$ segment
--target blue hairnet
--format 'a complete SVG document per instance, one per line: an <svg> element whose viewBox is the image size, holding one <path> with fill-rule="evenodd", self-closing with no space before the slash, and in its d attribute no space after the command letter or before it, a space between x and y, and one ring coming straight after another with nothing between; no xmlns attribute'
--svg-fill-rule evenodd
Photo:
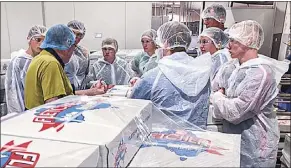
<svg viewBox="0 0 291 168"><path fill-rule="evenodd" d="M40 48L44 49L45 48L49 48L61 50L66 50L70 48L75 42L75 36L71 29L65 25L61 24L58 24L53 26L47 31L46 36L40 47Z"/></svg>

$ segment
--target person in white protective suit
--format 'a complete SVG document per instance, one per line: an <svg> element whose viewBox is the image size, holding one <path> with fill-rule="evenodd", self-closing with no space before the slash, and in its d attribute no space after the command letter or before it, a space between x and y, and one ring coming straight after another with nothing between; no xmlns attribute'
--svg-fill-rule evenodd
<svg viewBox="0 0 291 168"><path fill-rule="evenodd" d="M133 72L130 67L130 64L125 61L127 60L124 60L116 56L116 54L118 50L118 44L116 40L112 38L107 38L102 41L102 46L103 58L98 59L92 66L92 68L89 73L89 78L91 81L102 80L108 85L125 85L129 84L129 80L133 77Z"/></svg>
<svg viewBox="0 0 291 168"><path fill-rule="evenodd" d="M202 53L203 54L207 52L209 52L212 56L212 61L211 80L212 80L222 64L229 61L231 59L229 51L225 48L228 43L229 40L227 36L221 29L215 27L211 27L206 29L199 35L198 40L199 38L200 49Z"/></svg>
<svg viewBox="0 0 291 168"><path fill-rule="evenodd" d="M205 24L206 28L212 27L216 27L221 29L223 32L225 29L224 24L226 20L226 11L224 7L222 5L218 4L212 4L212 5L208 7L203 10L202 15L203 23Z"/></svg>
<svg viewBox="0 0 291 168"><path fill-rule="evenodd" d="M10 54L12 58L6 73L5 84L6 100L8 113L17 112L19 113L25 111L24 96L25 77L26 77L27 70L33 58L34 57L40 53L41 49L40 50L40 45L44 39L47 29L46 27L38 25L36 25L30 28L27 38L27 39L29 46L27 50L21 49Z"/></svg>
<svg viewBox="0 0 291 168"><path fill-rule="evenodd" d="M157 67L149 71L142 76L141 79L136 82L132 92L131 98L136 99L140 99L151 100L158 108L169 116L173 115L205 129L206 127L209 103L210 85L211 59L211 55L208 53L199 57L194 58L186 54L186 50L190 44L191 38L190 30L184 24L174 21L172 22L168 22L159 27L157 34L157 39L156 44L160 46L156 51L158 56L160 59Z"/></svg>
<svg viewBox="0 0 291 168"><path fill-rule="evenodd" d="M157 35L155 30L151 29L144 32L143 33L141 37L141 41L144 51L141 52L137 54L134 58L131 63L131 67L132 69L135 73L137 77L140 77L145 73L150 70L156 67L158 59L156 54L155 52L156 48L155 39Z"/></svg>
<svg viewBox="0 0 291 168"><path fill-rule="evenodd" d="M288 63L284 61L279 61L269 58L263 56L259 56L258 51L262 45L264 40L264 34L261 25L255 21L247 20L233 25L229 30L229 50L233 59L222 66L219 71L214 80L216 84L213 89L217 92L210 96L210 101L212 104L210 110L213 114L214 118L222 119L223 125L223 132L234 134L241 134L241 167L275 167L279 138L279 132L276 114L273 110L273 104L278 92L278 86L281 76L287 71Z"/></svg>
<svg viewBox="0 0 291 168"><path fill-rule="evenodd" d="M86 84L84 83L84 79L85 79L89 71L89 53L87 49L79 44L79 43L84 37L86 32L86 28L82 22L75 20L71 20L67 25L74 33L76 37L75 42L77 45L71 58L69 62L65 65L65 69L64 69L72 85L74 90L80 90L85 89Z"/></svg>

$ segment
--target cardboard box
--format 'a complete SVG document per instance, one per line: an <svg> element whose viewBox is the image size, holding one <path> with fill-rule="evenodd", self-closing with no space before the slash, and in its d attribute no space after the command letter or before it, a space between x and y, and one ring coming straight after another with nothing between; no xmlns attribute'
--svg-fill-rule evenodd
<svg viewBox="0 0 291 168"><path fill-rule="evenodd" d="M1 168L8 167L95 167L97 166L98 150L98 146L94 145L82 144L66 142L55 141L40 139L30 138L26 138L13 136L1 135Z"/></svg>
<svg viewBox="0 0 291 168"><path fill-rule="evenodd" d="M226 134L215 132L207 132L193 131L193 132L181 130L153 129L153 133L151 135L152 139L147 143L144 144L139 151L132 161L129 167L240 167L240 149L241 137L240 135Z"/></svg>
<svg viewBox="0 0 291 168"><path fill-rule="evenodd" d="M133 88L128 85L115 85L114 87L107 91L108 92L104 95L111 96L116 96L125 97L129 97L131 93L132 89Z"/></svg>
<svg viewBox="0 0 291 168"><path fill-rule="evenodd" d="M290 123L291 119L291 116L277 116L278 118L278 123L280 131L281 132L291 132L290 124L291 122Z"/></svg>
<svg viewBox="0 0 291 168"><path fill-rule="evenodd" d="M6 72L8 68L9 62L10 64L10 59L1 59L0 74L6 74Z"/></svg>
<svg viewBox="0 0 291 168"><path fill-rule="evenodd" d="M103 97L69 96L62 99L46 104L25 112L15 117L1 123L1 134L33 138L37 138L49 140L60 141L93 145L98 145L100 154L98 159L98 166L102 167L106 166L113 167L126 166L136 153L143 141L143 138L147 137L151 129L151 112L154 107L150 101L127 99L116 97L107 98Z"/></svg>
<svg viewBox="0 0 291 168"><path fill-rule="evenodd" d="M280 159L282 163L283 162L287 167L290 167L290 149L291 151L290 145L290 141L291 143L290 138L290 134L291 133L285 135L285 137L284 146L282 151L282 155Z"/></svg>
<svg viewBox="0 0 291 168"><path fill-rule="evenodd" d="M5 103L6 101L6 96L5 89L1 89L3 90L0 90L0 103Z"/></svg>
<svg viewBox="0 0 291 168"><path fill-rule="evenodd" d="M0 115L2 115L0 117L7 115L8 111L7 108L7 104L5 103L0 103L0 113L1 111Z"/></svg>
<svg viewBox="0 0 291 168"><path fill-rule="evenodd" d="M0 74L0 83L1 81L0 86L0 90L4 90L5 88L5 82L6 74Z"/></svg>

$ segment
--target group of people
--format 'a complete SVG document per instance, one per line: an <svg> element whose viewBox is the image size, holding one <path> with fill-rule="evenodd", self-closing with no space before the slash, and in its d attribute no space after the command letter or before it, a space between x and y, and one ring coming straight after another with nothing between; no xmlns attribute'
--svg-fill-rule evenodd
<svg viewBox="0 0 291 168"><path fill-rule="evenodd" d="M221 5L215 4L204 9L202 17L206 28L199 36L199 45L202 54L195 58L188 56L186 52L191 42L191 32L184 24L174 21L164 23L157 31L151 30L144 32L141 37L141 41L144 51L135 56L130 64L115 55L118 50L118 42L112 38L105 39L102 43L103 58L94 63L89 71L88 50L78 44L84 38L86 30L83 23L75 20L70 22L66 25L61 24L53 26L47 30L44 26L36 26L32 27L27 38L29 45L28 50L21 50L14 54L8 69L5 83L8 109L12 112L21 112L58 99L68 95L98 95L103 94L113 85L122 85L130 83L133 87L131 98L151 100L153 104L170 117L176 116L187 122L206 129L208 112L212 114L214 118L221 119L223 123L223 133L241 134L241 167L275 167L279 137L278 122L273 107L274 100L278 92L279 79L283 74L287 63L262 56L258 52L264 41L264 33L260 24L252 20L248 20L237 23L225 30L226 9ZM279 71L275 65L283 67L283 71Z"/></svg>

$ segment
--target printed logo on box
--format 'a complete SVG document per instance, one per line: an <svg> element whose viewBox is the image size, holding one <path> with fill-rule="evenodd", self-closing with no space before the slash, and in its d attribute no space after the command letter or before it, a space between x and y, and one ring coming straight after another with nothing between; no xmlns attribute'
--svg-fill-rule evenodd
<svg viewBox="0 0 291 168"><path fill-rule="evenodd" d="M148 143L142 145L142 148L155 146L159 147L163 147L168 150L175 153L176 155L180 156L180 160L183 161L187 160L188 157L193 157L197 156L201 153L206 152L211 154L222 155L224 155L217 151L220 150L229 150L223 148L214 146L211 144L211 140L203 139L198 137L194 134L189 132L183 131L171 130L167 130L169 131L156 132L152 132L151 137L152 135L152 140Z"/></svg>
<svg viewBox="0 0 291 168"><path fill-rule="evenodd" d="M111 107L111 104L102 102L97 100L93 103L89 101L90 102L72 102L59 104L55 104L54 107L43 108L36 110L35 115L33 122L38 123L42 123L43 125L39 132L44 131L50 128L55 128L57 132L58 132L63 129L65 124L74 122L76 123L80 123L86 120L83 114L84 111L91 110L109 108Z"/></svg>
<svg viewBox="0 0 291 168"><path fill-rule="evenodd" d="M39 159L40 155L39 153L29 152L27 150L28 147L32 141L26 142L18 145L14 145L14 141L12 140L4 145L0 150L1 152L1 168L8 167L35 167Z"/></svg>
<svg viewBox="0 0 291 168"><path fill-rule="evenodd" d="M119 143L119 145L117 151L115 155L114 167L117 168L127 166L125 165L124 164L125 156L127 152L127 148L123 140L123 137Z"/></svg>

